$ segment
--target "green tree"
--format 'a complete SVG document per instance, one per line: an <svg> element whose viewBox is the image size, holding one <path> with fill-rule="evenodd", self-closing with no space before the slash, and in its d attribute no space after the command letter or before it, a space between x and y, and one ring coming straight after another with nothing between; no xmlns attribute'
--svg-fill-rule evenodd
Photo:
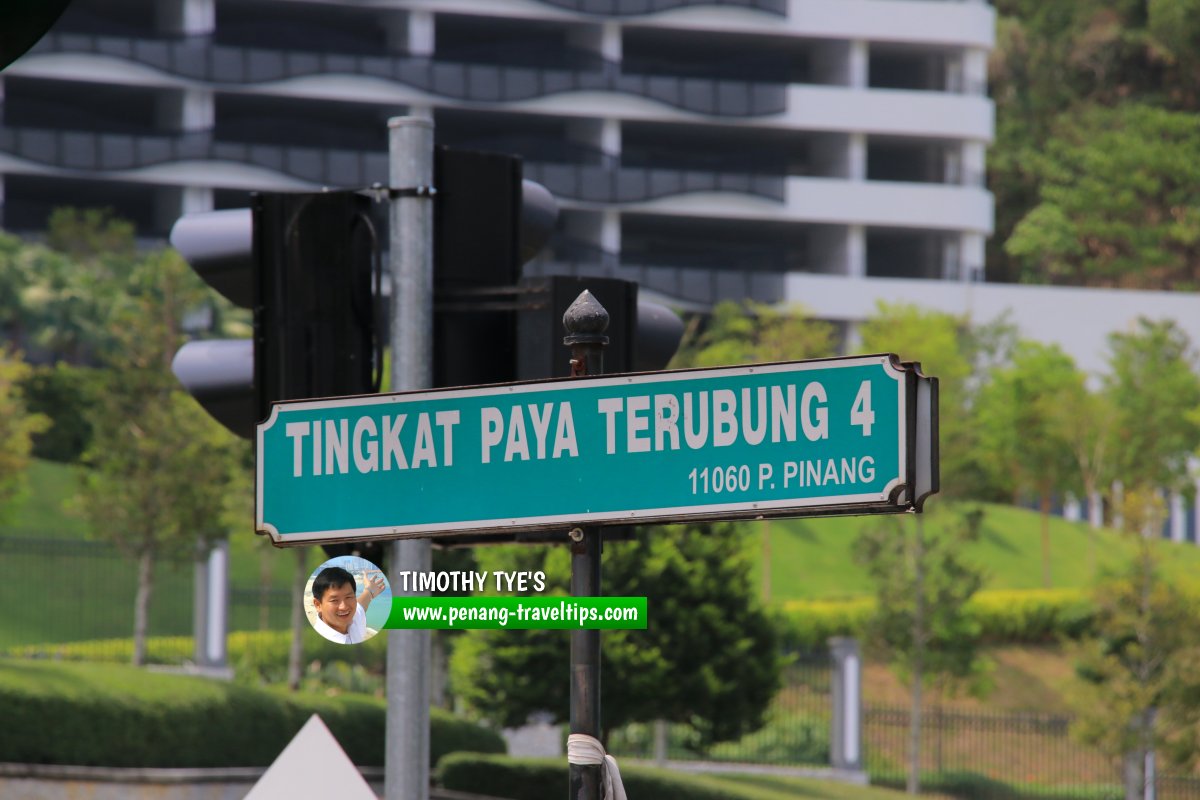
<svg viewBox="0 0 1200 800"><path fill-rule="evenodd" d="M1114 108L1087 107L1063 115L1056 123L1039 164L1039 202L1019 221L1005 245L1007 252L1023 264L1025 279L1059 283L1153 289L1194 289L1200 282L1200 151L1200 120L1195 115L1131 103Z"/></svg>
<svg viewBox="0 0 1200 800"><path fill-rule="evenodd" d="M1075 489L1079 485L1078 465L1069 435L1068 421L1075 412L1080 391L1084 389L1084 379L1071 358L1056 346L1021 340L1015 345L1010 364L995 368L979 392L975 416L978 421L978 441L983 460L995 486L1010 486L1015 493L1030 492L1039 497L1041 517L1042 578L1044 587L1052 587L1049 520L1054 495Z"/></svg>
<svg viewBox="0 0 1200 800"><path fill-rule="evenodd" d="M647 630L605 631L602 638L603 740L612 729L630 723L661 719L690 725L696 748L737 737L762 725L764 712L779 686L780 666L774 627L754 597L744 542L731 525L692 525L643 529L633 541L605 543L603 561L603 592L612 596L647 596L651 620ZM547 712L558 721L567 719L569 638L565 631L534 631L472 631L459 639L452 657L451 673L456 695L496 725L521 725L534 712ZM566 595L569 584L569 553L566 547L482 550L478 553L481 569L542 570L547 574L547 592Z"/></svg>
<svg viewBox="0 0 1200 800"><path fill-rule="evenodd" d="M24 298L27 289L32 279L29 260L26 256L27 248L19 238L0 232L0 331L8 341L19 347L23 344L27 322Z"/></svg>
<svg viewBox="0 0 1200 800"><path fill-rule="evenodd" d="M95 368L70 365L62 361L53 365L34 368L22 384L30 410L45 414L52 422L50 428L34 438L34 457L64 463L76 463L87 448L91 437L91 427L88 419L89 409L94 405L98 372Z"/></svg>
<svg viewBox="0 0 1200 800"><path fill-rule="evenodd" d="M911 518L885 517L864 526L854 544L855 561L865 568L875 584L876 609L867 627L867 647L886 654L901 679L910 682L910 733L907 790L911 795L919 792L921 714L923 689L927 683L935 683L945 691L965 682L972 691L983 691L986 663L980 655L978 624L965 615L966 604L983 583L983 572L962 557L964 545L977 539L984 512L973 509L952 526L927 531L922 514Z"/></svg>
<svg viewBox="0 0 1200 800"><path fill-rule="evenodd" d="M1197 722L1200 715L1200 614L1195 599L1161 576L1158 553L1160 542L1136 534L1137 556L1098 584L1092 594L1096 612L1093 638L1082 644L1077 653L1076 674L1080 680L1072 700L1077 712L1076 735L1116 759L1124 759L1126 800L1140 800L1143 796L1145 754L1160 751L1176 767L1193 767L1200 756ZM1161 525L1163 503L1152 493L1134 491L1126 512L1141 509L1145 519L1133 515L1134 527Z"/></svg>
<svg viewBox="0 0 1200 800"><path fill-rule="evenodd" d="M1052 136L1059 118L1091 105L1111 107L1130 101L1178 111L1197 111L1200 81L1196 49L1188 47L1197 27L1195 0L1076 0L1056 4L1030 0L996 0L997 34L989 65L989 88L996 105L996 137L988 155L988 186L996 197L996 233L989 242L988 271L992 280L1042 282L1046 280L1026 259L1010 256L1005 247L1014 227L1039 203L1039 189L1043 181L1044 145Z"/></svg>
<svg viewBox="0 0 1200 800"><path fill-rule="evenodd" d="M815 320L801 306L782 310L763 304L726 300L715 305L707 322L701 328L702 318L694 317L686 332L678 354L672 363L673 367L706 367L807 359L831 356L835 351L833 328L830 324Z"/></svg>
<svg viewBox="0 0 1200 800"><path fill-rule="evenodd" d="M1186 334L1172 321L1155 321L1140 317L1133 331L1110 334L1109 372L1105 380L1105 390L1114 411L1113 433L1120 446L1113 448L1114 473L1127 487L1155 490L1185 489L1189 481L1188 460L1200 444L1200 421L1195 414L1200 405L1200 379L1192 368L1196 355Z"/></svg>
<svg viewBox="0 0 1200 800"><path fill-rule="evenodd" d="M85 263L98 260L118 260L122 262L129 262L135 259L135 229L133 224L116 216L112 208L79 208L67 206L56 208L47 220L46 242L50 248L66 255L74 261Z"/></svg>
<svg viewBox="0 0 1200 800"><path fill-rule="evenodd" d="M1003 321L974 326L965 318L901 303L881 303L872 317L861 325L861 336L865 352L896 352L904 361L920 361L925 374L939 378L940 403L939 414L942 493L949 496L977 496L989 490L986 468L979 461L976 427L973 420L974 397L979 374L991 360L1003 358L1010 346L1012 331Z"/></svg>
<svg viewBox="0 0 1200 800"><path fill-rule="evenodd" d="M1145 21L1151 52L1167 73L1166 79L1159 86L1168 93L1167 100L1175 107L1193 110L1200 104L1200 3L1195 0L1147 0Z"/></svg>
<svg viewBox="0 0 1200 800"><path fill-rule="evenodd" d="M30 368L5 348L0 347L0 518L6 517L13 509L14 501L21 493L25 485L25 478L31 452L33 436L47 428L50 422L44 415L31 413L27 409L22 386L30 373Z"/></svg>
<svg viewBox="0 0 1200 800"><path fill-rule="evenodd" d="M107 318L137 261L132 226L111 217L107 212L83 211L68 208L56 210L51 217L47 234L48 246L0 233L0 331L7 339L43 360L93 363L113 340Z"/></svg>
<svg viewBox="0 0 1200 800"><path fill-rule="evenodd" d="M1090 501L1107 493L1106 488L1111 484L1114 455L1118 450L1119 443L1113 434L1115 411L1107 394L1089 389L1084 375L1080 372L1077 385L1071 388L1064 403L1062 425L1064 435L1074 457L1083 492Z"/></svg>
<svg viewBox="0 0 1200 800"><path fill-rule="evenodd" d="M29 298L32 310L38 315L39 331L36 343L50 352L52 360L64 359L73 363L92 362L106 357L109 349L120 344L109 325L111 310L121 302L120 294L134 279L133 274L139 263L135 250L133 225L114 217L110 209L79 209L66 207L54 210L48 222L47 243L53 252L45 260Z"/></svg>
<svg viewBox="0 0 1200 800"><path fill-rule="evenodd" d="M87 466L81 485L80 505L95 535L113 542L138 562L138 585L134 613L134 664L144 663L148 615L153 589L153 567L159 559L193 559L199 545L227 535L226 507L231 477L239 466L233 438L179 388L170 370L171 358L182 341L180 321L185 313L205 298L206 292L179 257L170 251L161 251L142 260L135 268L122 302L114 309L111 324L116 342L91 418L93 436L83 461Z"/></svg>

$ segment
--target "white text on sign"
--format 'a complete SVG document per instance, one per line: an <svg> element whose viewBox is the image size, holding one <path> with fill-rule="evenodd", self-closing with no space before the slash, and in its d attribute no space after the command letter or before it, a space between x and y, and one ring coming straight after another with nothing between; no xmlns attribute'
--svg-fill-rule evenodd
<svg viewBox="0 0 1200 800"><path fill-rule="evenodd" d="M810 381L800 390L794 385L673 393L661 393L602 398L596 402L596 412L604 419L604 453L609 455L685 449L694 450L743 444L753 447L763 443L796 442L800 436L811 443L829 438L831 411L826 389L820 382ZM416 414L364 415L351 419L287 422L285 432L292 443L292 473L295 477L448 467L454 466L455 429L462 421L460 411L449 410ZM580 449L575 423L576 413L570 400L551 403L515 404L506 408L487 406L480 409L478 420L479 459L481 464L579 457ZM859 427L864 438L872 436L871 381L863 381L848 412L850 425Z"/></svg>

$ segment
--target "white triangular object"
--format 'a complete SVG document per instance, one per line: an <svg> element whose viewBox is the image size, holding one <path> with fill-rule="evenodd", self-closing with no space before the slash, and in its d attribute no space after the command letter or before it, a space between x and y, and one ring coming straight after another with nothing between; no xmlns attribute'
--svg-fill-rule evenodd
<svg viewBox="0 0 1200 800"><path fill-rule="evenodd" d="M375 794L319 716L314 714L280 754L243 800L278 800L282 798L312 798L335 797L339 800L378 800Z"/></svg>

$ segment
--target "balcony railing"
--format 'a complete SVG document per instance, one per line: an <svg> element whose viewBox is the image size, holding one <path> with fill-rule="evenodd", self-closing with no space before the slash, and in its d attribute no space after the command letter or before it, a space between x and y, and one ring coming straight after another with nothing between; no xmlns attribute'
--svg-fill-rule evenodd
<svg viewBox="0 0 1200 800"><path fill-rule="evenodd" d="M351 74L394 81L419 90L444 97L475 102L516 102L570 92L610 92L644 97L683 110L707 115L748 117L782 113L786 108L786 85L746 81L621 73L619 64L608 62L602 70L578 70L450 62L407 56L363 56L334 53L287 51L217 45L205 36L182 39L140 39L63 33L47 35L36 45L33 52L92 53L136 62L183 78L210 83L258 84L320 74Z"/></svg>
<svg viewBox="0 0 1200 800"><path fill-rule="evenodd" d="M596 166L526 162L524 176L543 184L557 196L584 202L616 203L635 202L693 192L730 192L753 195L781 202L785 200L785 181L781 176L715 172L695 170L624 167L609 168Z"/></svg>
<svg viewBox="0 0 1200 800"><path fill-rule="evenodd" d="M383 152L215 141L209 132L186 133L174 136L147 136L24 128L0 127L0 152L49 166L100 172L135 169L184 161L227 161L263 168L297 179L321 185L356 188L388 180L387 154ZM723 191L753 194L782 202L785 182L782 177L668 169L651 169L588 165L571 165L526 161L524 175L543 184L558 197L586 202L609 203L635 202L694 191Z"/></svg>
<svg viewBox="0 0 1200 800"><path fill-rule="evenodd" d="M728 297L743 297L764 303L775 303L784 293L785 278L782 274L769 272L752 272L729 269L676 267L626 263L616 260L609 263L594 261L566 261L558 259L544 259L527 264L524 269L525 276L554 275L558 274L582 277L605 277L636 281L642 290L657 292L691 306L709 307Z"/></svg>
<svg viewBox="0 0 1200 800"><path fill-rule="evenodd" d="M783 295L784 273L779 267L782 263L794 261L787 246L757 246L758 258L746 259L746 253L713 253L705 256L696 252L616 253L586 241L557 232L546 249L546 254L525 267L525 275L567 274L580 276L613 277L636 281L644 288L663 293L686 303L708 306L730 296L746 297L765 302L775 302ZM752 264L770 264L767 268L755 269ZM791 264L789 269L802 269L803 265Z"/></svg>
<svg viewBox="0 0 1200 800"><path fill-rule="evenodd" d="M312 183L344 187L362 187L387 178L387 153L212 141L208 132L166 136L142 136L20 128L0 128L0 152L50 166L99 172L134 169L185 161L227 161L255 166Z"/></svg>
<svg viewBox="0 0 1200 800"><path fill-rule="evenodd" d="M784 17L787 12L787 0L539 0L544 4L581 13L603 16L635 16L661 12L686 7L736 7L756 10Z"/></svg>

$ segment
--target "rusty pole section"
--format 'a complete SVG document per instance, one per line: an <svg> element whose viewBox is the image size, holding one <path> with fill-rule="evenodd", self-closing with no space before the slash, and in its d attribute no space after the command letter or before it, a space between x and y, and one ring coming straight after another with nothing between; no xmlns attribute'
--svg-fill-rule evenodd
<svg viewBox="0 0 1200 800"><path fill-rule="evenodd" d="M576 630L571 631L570 650L571 672L570 705L570 732L600 738L600 630ZM563 341L571 350L571 377L602 374L604 349L609 340L605 333L609 323L609 314L590 292L585 290L564 313L563 321L567 334ZM597 526L571 530L571 596L600 596L602 532ZM571 764L569 768L569 800L601 800L601 766Z"/></svg>

